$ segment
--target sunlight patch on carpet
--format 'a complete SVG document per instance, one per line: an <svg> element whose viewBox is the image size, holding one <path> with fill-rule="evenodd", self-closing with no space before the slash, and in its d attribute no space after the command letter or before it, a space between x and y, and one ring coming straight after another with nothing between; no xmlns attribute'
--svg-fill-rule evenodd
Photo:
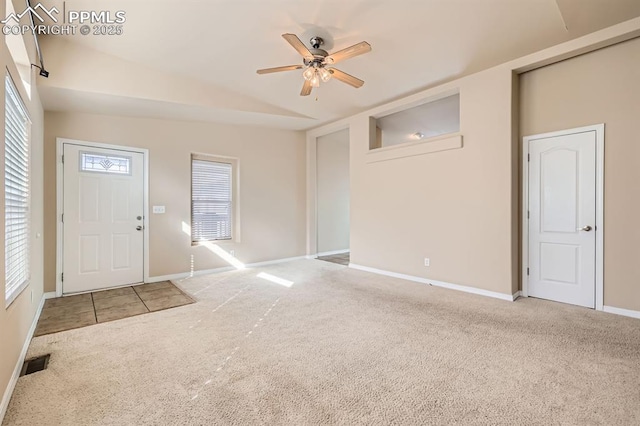
<svg viewBox="0 0 640 426"><path fill-rule="evenodd" d="M264 279L273 283L279 284L280 285L289 288L295 283L293 282L276 276L263 272L262 272L257 275L258 278Z"/></svg>

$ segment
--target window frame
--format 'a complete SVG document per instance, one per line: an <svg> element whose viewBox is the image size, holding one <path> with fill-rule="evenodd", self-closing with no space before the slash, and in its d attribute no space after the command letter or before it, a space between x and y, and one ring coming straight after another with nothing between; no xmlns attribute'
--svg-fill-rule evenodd
<svg viewBox="0 0 640 426"><path fill-rule="evenodd" d="M6 69L5 80L5 147L5 179L4 183L5 199L5 266L4 270L5 282L5 309L9 307L22 293L29 286L31 279L30 267L31 259L31 204L32 200L31 183L31 128L32 122L27 108L22 98L20 91L15 82L10 72ZM26 147L26 164L24 164L26 171L26 190L27 194L25 219L26 223L25 240L25 246L26 259L24 260L26 269L26 277L22 283L10 290L8 287L7 273L8 269L6 246L6 241L7 231L6 227L7 215L6 203L7 183L6 179L7 143L7 118L8 108L7 97L12 96L15 100L17 108L17 112L24 121L26 137L24 142ZM10 91L6 90L9 86Z"/></svg>
<svg viewBox="0 0 640 426"><path fill-rule="evenodd" d="M106 174L120 176L132 176L132 156L128 155L112 155L103 153L99 153L94 151L83 150L79 152L78 161L78 172ZM108 161L111 159L125 160L127 163L127 172L113 171L109 169L95 169L86 167L85 162L86 156L103 157Z"/></svg>
<svg viewBox="0 0 640 426"><path fill-rule="evenodd" d="M198 153L192 153L190 157L190 228L189 226L191 245L196 246L206 244L235 243L240 242L240 220L239 197L239 162L238 158ZM230 219L231 237L222 239L194 240L193 233L193 165L194 160L228 164L231 166L231 206Z"/></svg>

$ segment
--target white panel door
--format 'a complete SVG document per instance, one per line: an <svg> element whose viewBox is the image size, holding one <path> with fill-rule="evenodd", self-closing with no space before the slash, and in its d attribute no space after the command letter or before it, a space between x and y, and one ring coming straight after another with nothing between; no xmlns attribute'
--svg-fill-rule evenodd
<svg viewBox="0 0 640 426"><path fill-rule="evenodd" d="M108 288L143 282L144 240L143 236L144 174L144 157L142 153L105 149L64 143L63 224L63 293L67 294Z"/></svg>
<svg viewBox="0 0 640 426"><path fill-rule="evenodd" d="M530 158L529 165L529 295L546 299L593 308L595 307L596 215L596 131L583 132L530 140L529 145Z"/></svg>

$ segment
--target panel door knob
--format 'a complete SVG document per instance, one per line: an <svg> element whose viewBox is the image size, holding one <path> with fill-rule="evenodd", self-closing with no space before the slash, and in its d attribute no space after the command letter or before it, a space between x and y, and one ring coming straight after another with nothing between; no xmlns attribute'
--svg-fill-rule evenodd
<svg viewBox="0 0 640 426"><path fill-rule="evenodd" d="M136 227L136 230L140 231L144 228L143 227L139 225L139 226Z"/></svg>
<svg viewBox="0 0 640 426"><path fill-rule="evenodd" d="M583 231L588 232L592 230L592 227L588 225L587 226L580 228L576 229L579 231Z"/></svg>

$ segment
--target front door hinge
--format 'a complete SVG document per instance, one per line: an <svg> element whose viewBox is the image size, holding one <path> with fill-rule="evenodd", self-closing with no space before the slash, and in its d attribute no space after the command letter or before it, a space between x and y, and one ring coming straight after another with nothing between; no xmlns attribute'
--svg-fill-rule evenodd
<svg viewBox="0 0 640 426"><path fill-rule="evenodd" d="M62 164L64 164L64 155L62 155L61 158Z"/></svg>
<svg viewBox="0 0 640 426"><path fill-rule="evenodd" d="M64 273L62 273L61 276L61 282L65 281L64 280Z"/></svg>
<svg viewBox="0 0 640 426"><path fill-rule="evenodd" d="M64 212L61 216L61 222L64 223Z"/></svg>
<svg viewBox="0 0 640 426"><path fill-rule="evenodd" d="M527 157L527 161L530 161L530 154L528 154Z"/></svg>
<svg viewBox="0 0 640 426"><path fill-rule="evenodd" d="M531 218L530 217L530 213L531 212L527 211L527 219Z"/></svg>
<svg viewBox="0 0 640 426"><path fill-rule="evenodd" d="M527 266L527 275L529 275L529 269Z"/></svg>

